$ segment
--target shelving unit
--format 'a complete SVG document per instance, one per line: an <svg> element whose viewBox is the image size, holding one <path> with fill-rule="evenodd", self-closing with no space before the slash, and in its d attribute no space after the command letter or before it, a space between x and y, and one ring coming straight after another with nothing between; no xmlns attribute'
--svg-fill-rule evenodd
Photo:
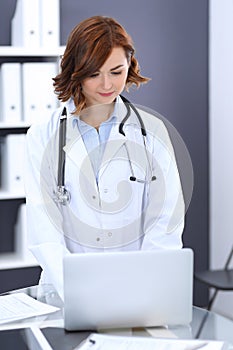
<svg viewBox="0 0 233 350"><path fill-rule="evenodd" d="M21 199L25 198L25 194L23 193L12 193L5 191L0 191L0 200L8 200Z"/></svg>
<svg viewBox="0 0 233 350"><path fill-rule="evenodd" d="M2 253L0 256L0 270L4 270L20 268L25 268L29 267L38 266L37 262L35 260L31 259L32 260L25 259L15 253Z"/></svg>
<svg viewBox="0 0 233 350"><path fill-rule="evenodd" d="M14 129L12 130L17 129L28 128L30 125L27 123L22 122L17 124L13 124L15 125L6 123L0 121L0 130L7 129Z"/></svg>
<svg viewBox="0 0 233 350"><path fill-rule="evenodd" d="M0 233L0 270L7 269L23 268L28 267L37 266L37 263L32 259L27 259L15 250L15 228L18 210L21 204L25 203L25 195L22 190L14 193L8 191L0 187L0 220L1 224ZM30 49L30 48L7 46L0 46L0 64L10 62L18 62L22 63L27 62L56 62L58 65L65 48L64 46L48 49L50 48L39 48L41 47ZM25 134L30 125L22 121L14 124L4 121L0 121L0 138L4 138L9 134Z"/></svg>
<svg viewBox="0 0 233 350"><path fill-rule="evenodd" d="M57 48L53 48L49 49L50 48L44 48L40 47L31 49L29 48L20 47L6 46L0 46L0 57L57 57L61 56L64 52L64 46L61 46Z"/></svg>

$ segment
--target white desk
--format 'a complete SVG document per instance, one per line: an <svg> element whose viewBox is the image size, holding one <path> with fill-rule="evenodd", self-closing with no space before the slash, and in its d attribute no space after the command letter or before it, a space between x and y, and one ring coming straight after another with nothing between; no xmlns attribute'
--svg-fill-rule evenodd
<svg viewBox="0 0 233 350"><path fill-rule="evenodd" d="M43 287L34 286L9 292L14 293L23 292L30 296L39 300L60 308L60 310L54 313L48 315L35 317L17 322L3 325L0 326L0 331L8 330L5 339L10 338L14 336L12 329L18 329L27 328L27 334L28 344L21 348L18 345L17 350L21 350L31 349L36 350L42 349L71 350L76 345L88 336L90 332L65 332L63 328L63 305L61 300L51 284ZM109 330L108 333L113 334L127 335L150 336L162 338L221 340L229 343L228 349L233 349L233 321L223 317L215 313L207 311L201 308L193 307L193 318L191 324L187 326L168 327L164 328L160 327L145 329L129 329L117 331ZM0 342L4 349L11 350L11 347L4 347L1 338L2 331L0 333ZM36 336L42 343L45 340L43 348L38 341L34 342ZM51 347L46 347L46 339L50 342ZM31 332L34 332L31 338ZM28 329L32 326L32 330Z"/></svg>

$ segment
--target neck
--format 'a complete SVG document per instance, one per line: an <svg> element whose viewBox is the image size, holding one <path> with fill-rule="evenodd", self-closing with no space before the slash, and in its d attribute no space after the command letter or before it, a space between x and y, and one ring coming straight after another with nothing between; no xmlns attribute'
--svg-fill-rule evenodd
<svg viewBox="0 0 233 350"><path fill-rule="evenodd" d="M80 115L80 119L87 123L88 124L98 129L101 123L102 123L108 119L112 113L114 109L114 102L111 104L94 105L84 108L86 109L83 109Z"/></svg>

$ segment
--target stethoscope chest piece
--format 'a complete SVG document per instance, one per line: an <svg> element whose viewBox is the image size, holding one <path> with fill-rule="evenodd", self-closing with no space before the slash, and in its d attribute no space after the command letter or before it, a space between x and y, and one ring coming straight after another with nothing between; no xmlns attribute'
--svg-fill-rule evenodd
<svg viewBox="0 0 233 350"><path fill-rule="evenodd" d="M66 186L57 186L57 190L58 191L54 192L54 198L55 202L65 206L65 205L69 204L71 199L71 195L69 191L64 187Z"/></svg>

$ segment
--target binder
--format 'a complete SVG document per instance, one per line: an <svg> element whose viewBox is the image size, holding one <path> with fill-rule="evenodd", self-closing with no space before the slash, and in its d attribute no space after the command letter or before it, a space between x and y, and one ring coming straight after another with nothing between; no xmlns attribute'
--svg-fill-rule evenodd
<svg viewBox="0 0 233 350"><path fill-rule="evenodd" d="M34 47L48 47L46 48L57 47L60 45L60 5L59 0L17 0L17 2L14 15L11 22L11 43L13 46Z"/></svg>
<svg viewBox="0 0 233 350"><path fill-rule="evenodd" d="M57 63L51 62L27 62L22 64L22 71L23 93L23 120L27 123L32 124L36 122L41 122L46 119L50 117L52 112L58 105L58 101L54 91L52 78L57 75Z"/></svg>
<svg viewBox="0 0 233 350"><path fill-rule="evenodd" d="M40 17L39 18L40 10L40 0L17 0L15 11L14 15L11 22L11 43L13 46L34 47L40 47L39 21Z"/></svg>
<svg viewBox="0 0 233 350"><path fill-rule="evenodd" d="M29 264L36 265L38 264L35 258L31 252L28 248L28 240L27 225L26 208L26 204L24 203L20 205L18 210L17 219L14 231L15 237L15 252L19 258L23 259L23 260Z"/></svg>
<svg viewBox="0 0 233 350"><path fill-rule="evenodd" d="M40 31L39 29L40 35L40 45L43 47L49 47L47 48L55 47L59 47L60 43L60 19L59 4L59 0L41 0L40 3Z"/></svg>
<svg viewBox="0 0 233 350"><path fill-rule="evenodd" d="M4 63L1 65L0 72L0 118L2 122L9 124L16 124L22 122L22 105L21 82L21 68L20 63Z"/></svg>
<svg viewBox="0 0 233 350"><path fill-rule="evenodd" d="M24 182L23 178L24 170L24 165L25 143L25 138L26 138L25 134L8 134L5 138L3 146L2 155L2 162L1 166L2 178L2 189L11 193L18 194L24 194Z"/></svg>

